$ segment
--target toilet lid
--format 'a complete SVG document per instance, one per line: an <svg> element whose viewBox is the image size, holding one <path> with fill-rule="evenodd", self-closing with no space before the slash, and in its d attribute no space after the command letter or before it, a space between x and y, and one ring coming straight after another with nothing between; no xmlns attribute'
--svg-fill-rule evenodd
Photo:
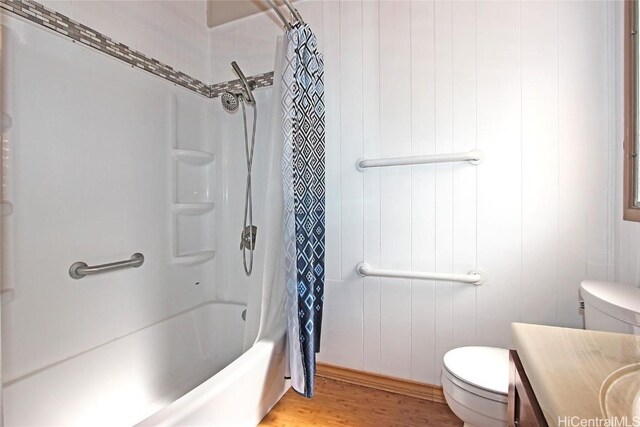
<svg viewBox="0 0 640 427"><path fill-rule="evenodd" d="M446 353L443 359L444 368L456 377L465 382L486 390L497 393L506 395L508 393L509 379L509 354L507 349L488 347L464 347L453 349Z"/></svg>

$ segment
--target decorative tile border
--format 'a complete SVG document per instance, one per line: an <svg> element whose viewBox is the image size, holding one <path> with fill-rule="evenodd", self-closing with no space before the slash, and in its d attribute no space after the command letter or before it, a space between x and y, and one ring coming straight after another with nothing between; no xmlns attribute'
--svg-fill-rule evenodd
<svg viewBox="0 0 640 427"><path fill-rule="evenodd" d="M210 97L216 97L226 91L237 92L242 91L243 85L239 79L226 82L214 84L210 86ZM247 77L248 80L255 83L255 88L271 86L273 83L274 71Z"/></svg>
<svg viewBox="0 0 640 427"><path fill-rule="evenodd" d="M83 44L124 62L130 65L141 69L209 98L216 97L225 91L240 91L242 87L239 80L209 85L153 58L148 57L141 53L133 50L124 44L116 42L110 38L58 12L51 10L32 0L0 0L0 9L7 11L45 28L49 29L72 40ZM273 85L273 72L247 77L255 82L257 88Z"/></svg>

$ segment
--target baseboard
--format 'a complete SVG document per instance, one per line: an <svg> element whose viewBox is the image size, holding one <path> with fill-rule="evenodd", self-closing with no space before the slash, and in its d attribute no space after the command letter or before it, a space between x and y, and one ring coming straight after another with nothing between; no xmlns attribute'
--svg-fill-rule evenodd
<svg viewBox="0 0 640 427"><path fill-rule="evenodd" d="M424 400L442 403L446 403L442 389L442 387L434 385L396 378L378 374L361 371L325 364L318 363L316 369L316 376L381 390L408 396Z"/></svg>

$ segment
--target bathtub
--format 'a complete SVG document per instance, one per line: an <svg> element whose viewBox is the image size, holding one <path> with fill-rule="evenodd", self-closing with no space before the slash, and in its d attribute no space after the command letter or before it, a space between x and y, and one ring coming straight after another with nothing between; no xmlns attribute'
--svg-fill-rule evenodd
<svg viewBox="0 0 640 427"><path fill-rule="evenodd" d="M286 391L287 385L284 379L284 331L272 331L242 355L244 325L243 312L246 307L240 304L208 302L149 326L6 383L3 390L4 416L5 426L150 426L243 426L256 425Z"/></svg>

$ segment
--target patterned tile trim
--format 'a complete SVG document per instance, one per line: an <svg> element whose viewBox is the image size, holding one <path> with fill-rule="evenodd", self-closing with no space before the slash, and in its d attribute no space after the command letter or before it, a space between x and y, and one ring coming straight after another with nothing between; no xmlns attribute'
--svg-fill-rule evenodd
<svg viewBox="0 0 640 427"><path fill-rule="evenodd" d="M210 86L210 97L216 97L227 91L236 92L240 92L243 88L240 80L234 80L215 84ZM267 87L273 85L274 71L248 77L246 78L251 82L252 80L255 84L255 88Z"/></svg>
<svg viewBox="0 0 640 427"><path fill-rule="evenodd" d="M72 40L83 44L122 61L130 65L141 69L209 98L217 96L224 90L241 90L240 81L233 81L209 85L169 66L132 49L78 22L72 20L61 13L51 10L32 0L0 0L0 9L4 10L21 17L38 25L56 32ZM268 86L273 84L273 72L248 77L256 82L256 87Z"/></svg>

